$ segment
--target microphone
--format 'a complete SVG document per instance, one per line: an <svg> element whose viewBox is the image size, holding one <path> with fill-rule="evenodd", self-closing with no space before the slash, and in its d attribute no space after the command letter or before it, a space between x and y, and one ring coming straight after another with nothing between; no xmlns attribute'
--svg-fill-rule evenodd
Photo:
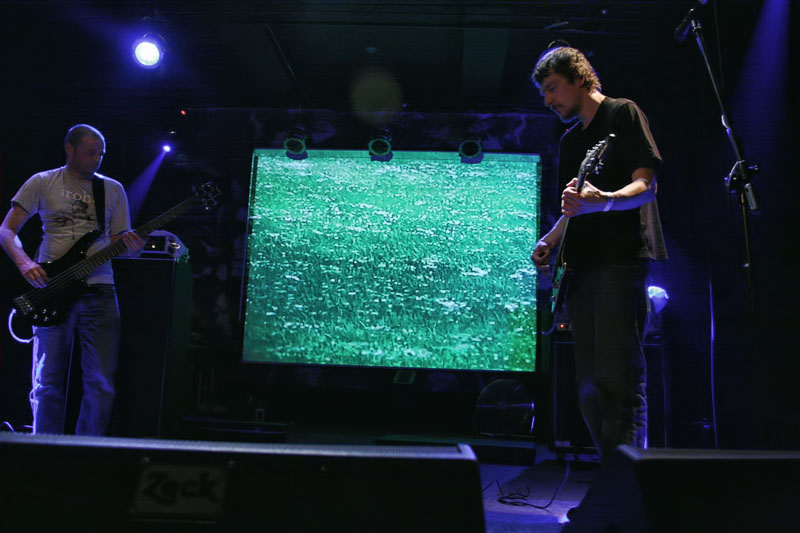
<svg viewBox="0 0 800 533"><path fill-rule="evenodd" d="M687 37L693 21L695 12L699 7L706 4L709 0L698 0L692 8L688 12L674 32L674 37L677 42L682 43Z"/></svg>

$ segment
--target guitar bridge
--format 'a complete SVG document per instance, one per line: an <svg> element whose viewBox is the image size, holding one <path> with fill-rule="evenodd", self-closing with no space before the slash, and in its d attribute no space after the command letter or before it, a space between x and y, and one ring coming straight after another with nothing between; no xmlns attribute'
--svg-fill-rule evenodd
<svg viewBox="0 0 800 533"><path fill-rule="evenodd" d="M25 296L20 296L12 300L14 305L20 313L26 316L34 312L34 307L30 303Z"/></svg>

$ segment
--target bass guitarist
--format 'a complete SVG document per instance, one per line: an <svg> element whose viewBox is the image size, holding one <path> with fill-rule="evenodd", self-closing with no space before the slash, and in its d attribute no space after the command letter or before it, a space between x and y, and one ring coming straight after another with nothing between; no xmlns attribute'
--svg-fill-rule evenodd
<svg viewBox="0 0 800 533"><path fill-rule="evenodd" d="M96 173L105 153L105 139L99 130L86 124L78 124L69 130L65 139L66 164L62 167L37 173L27 180L12 199L12 206L0 228L0 243L27 282L35 288L47 288L50 279L42 263L58 259L69 251L81 237L94 230L101 230L101 236L89 246L88 255L121 238L130 256L137 256L144 246L144 240L131 230L128 202L123 186L117 181ZM120 322L111 263L107 262L86 276L86 290L75 299L63 321L56 325L34 328L31 402L34 433L63 433L65 429L66 377L75 336L80 343L83 393L75 433L85 435L103 435L108 432L114 401ZM25 253L18 237L19 229L36 213L41 217L43 236L35 261Z"/></svg>
<svg viewBox="0 0 800 533"><path fill-rule="evenodd" d="M568 219L563 255L567 270L567 307L574 340L577 389L580 409L595 445L605 460L620 443L644 448L647 434L645 371L643 339L648 303L645 284L651 260L667 259L656 202L656 173L662 161L643 111L631 100L610 98L602 94L599 79L585 55L571 47L558 47L546 51L537 62L532 77L546 105L566 123L576 123L561 137L559 155L559 181L562 191L561 216L552 229L539 240L532 254L532 260L540 270L548 270L551 257L559 245ZM601 171L587 180L578 191L576 175L586 152L612 133L613 140Z"/></svg>

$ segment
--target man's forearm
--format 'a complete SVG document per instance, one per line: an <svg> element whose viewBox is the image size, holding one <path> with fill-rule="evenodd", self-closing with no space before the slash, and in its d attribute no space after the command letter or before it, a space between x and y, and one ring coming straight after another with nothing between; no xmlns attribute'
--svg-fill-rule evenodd
<svg viewBox="0 0 800 533"><path fill-rule="evenodd" d="M24 271L35 263L25 252L21 242L16 233L4 227L0 229L0 244L5 252L14 263L20 271Z"/></svg>
<svg viewBox="0 0 800 533"><path fill-rule="evenodd" d="M657 184L655 173L652 168L640 167L633 171L631 182L621 189L611 192L605 193L606 203L604 211L612 210L619 211L633 209L654 201L656 197Z"/></svg>
<svg viewBox="0 0 800 533"><path fill-rule="evenodd" d="M633 209L645 204L651 202L655 199L655 183L644 180L637 180L620 189L607 194L606 199L612 201L612 210L624 210Z"/></svg>
<svg viewBox="0 0 800 533"><path fill-rule="evenodd" d="M539 240L547 243L550 248L553 248L558 246L561 240L562 235L564 230L564 225L566 221L566 216L561 215L550 231L540 238Z"/></svg>

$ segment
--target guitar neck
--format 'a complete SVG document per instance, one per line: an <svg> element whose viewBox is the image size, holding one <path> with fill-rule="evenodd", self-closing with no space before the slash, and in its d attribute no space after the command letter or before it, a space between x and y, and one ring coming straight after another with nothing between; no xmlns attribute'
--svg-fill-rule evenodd
<svg viewBox="0 0 800 533"><path fill-rule="evenodd" d="M559 247L555 262L557 266L564 263L564 245L566 238L568 226L570 221L570 217L566 217L564 223L562 233L559 242ZM581 172L578 181L576 189L579 193L581 191L589 172Z"/></svg>
<svg viewBox="0 0 800 533"><path fill-rule="evenodd" d="M108 261L126 251L126 246L121 238L91 256L75 264L69 269L77 279L82 279L99 267ZM149 234L163 226L194 206L198 203L197 199L193 197L184 201L133 231L144 240Z"/></svg>
<svg viewBox="0 0 800 533"><path fill-rule="evenodd" d="M577 176L576 192L580 193L588 176L593 173L598 173L603 164L606 153L610 143L617 135L611 133L587 152L586 156L580 166ZM559 245L559 250L556 257L556 264L560 267L565 265L564 258L564 245L570 218L565 219Z"/></svg>

